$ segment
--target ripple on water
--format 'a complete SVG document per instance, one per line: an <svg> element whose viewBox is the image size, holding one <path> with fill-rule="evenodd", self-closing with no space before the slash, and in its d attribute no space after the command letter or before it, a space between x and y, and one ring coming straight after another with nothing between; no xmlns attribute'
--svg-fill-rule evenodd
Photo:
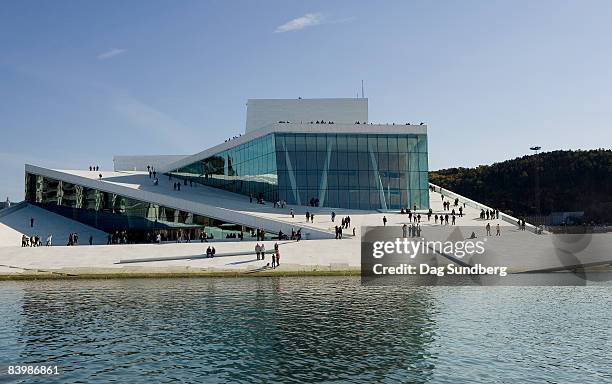
<svg viewBox="0 0 612 384"><path fill-rule="evenodd" d="M612 318L610 287L362 287L358 278L325 277L321 278L159 279L25 282L3 283L0 287L0 348L2 366L13 364L35 364L58 365L65 371L60 382L160 382L183 381L265 383L279 381L311 382L471 382L562 382L599 383L611 380Z"/></svg>

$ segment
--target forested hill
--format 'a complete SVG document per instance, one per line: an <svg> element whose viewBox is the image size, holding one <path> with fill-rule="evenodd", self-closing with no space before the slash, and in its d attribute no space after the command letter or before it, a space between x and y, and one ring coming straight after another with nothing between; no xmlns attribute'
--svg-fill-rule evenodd
<svg viewBox="0 0 612 384"><path fill-rule="evenodd" d="M555 211L585 211L586 219L598 222L612 222L612 150L555 151L526 156L490 165L473 168L452 168L430 172L430 182L517 216L530 216L536 214L535 184L537 169L539 179L540 213L545 214Z"/></svg>

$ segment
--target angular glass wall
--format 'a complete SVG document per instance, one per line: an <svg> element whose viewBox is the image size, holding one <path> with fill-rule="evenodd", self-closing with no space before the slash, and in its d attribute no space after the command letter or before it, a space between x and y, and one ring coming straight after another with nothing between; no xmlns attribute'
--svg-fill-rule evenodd
<svg viewBox="0 0 612 384"><path fill-rule="evenodd" d="M278 199L278 184L276 168L275 142L272 134L270 134L253 140L194 163L170 173L172 175L179 178L191 180L202 184L227 190L233 192L251 196L255 198L260 197L271 202Z"/></svg>
<svg viewBox="0 0 612 384"><path fill-rule="evenodd" d="M37 175L26 173L26 200L51 211L109 233L127 231L132 242L147 242L152 240L157 233L161 234L164 241L175 240L180 237L194 240L198 239L201 233L205 233L208 239L238 238L240 234L246 239L256 239L256 229L158 205L111 193ZM266 233L266 239L271 239L274 235Z"/></svg>
<svg viewBox="0 0 612 384"><path fill-rule="evenodd" d="M428 190L427 135L408 134L404 135L336 134L311 134L275 133L276 140L279 198L292 204L309 205L314 202L321 206L371 210L376 209L398 209L405 207L424 209L429 207Z"/></svg>

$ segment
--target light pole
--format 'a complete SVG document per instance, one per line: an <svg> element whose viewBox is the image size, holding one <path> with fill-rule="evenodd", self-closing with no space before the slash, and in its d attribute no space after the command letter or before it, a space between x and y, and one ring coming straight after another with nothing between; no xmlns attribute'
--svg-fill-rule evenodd
<svg viewBox="0 0 612 384"><path fill-rule="evenodd" d="M539 160L537 156L541 147L542 146L533 146L529 148L534 152L536 156L535 159L535 172L534 177L535 191L535 203L536 215L538 218L538 224L541 224L539 223L540 207L540 202L539 179L539 168L538 164Z"/></svg>

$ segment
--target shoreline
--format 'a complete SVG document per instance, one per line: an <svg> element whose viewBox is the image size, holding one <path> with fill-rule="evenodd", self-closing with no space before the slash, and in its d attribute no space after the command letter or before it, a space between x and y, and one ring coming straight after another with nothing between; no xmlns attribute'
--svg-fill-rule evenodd
<svg viewBox="0 0 612 384"><path fill-rule="evenodd" d="M188 271L189 267L182 271L172 271L170 267L167 271L159 270L133 270L111 271L102 269L98 272L94 271L80 272L76 270L52 271L30 271L18 273L0 273L0 282L7 281L62 280L90 280L160 278L240 278L249 277L253 278L266 277L308 277L361 276L361 268L331 269L287 269L249 270L198 270ZM597 273L612 273L612 266L603 266L580 269L574 272ZM568 271L542 272L538 273L545 274L570 273L574 271ZM508 272L514 275L530 275L530 272L516 272Z"/></svg>
<svg viewBox="0 0 612 384"><path fill-rule="evenodd" d="M295 270L229 271L208 271L204 270L184 271L105 271L80 273L76 271L42 271L19 273L0 273L0 282L5 281L59 280L85 280L108 279L151 278L232 278L251 277L255 278L260 277L306 277L329 276L360 276L360 269L354 269L334 269L326 270L322 269L304 270Z"/></svg>

